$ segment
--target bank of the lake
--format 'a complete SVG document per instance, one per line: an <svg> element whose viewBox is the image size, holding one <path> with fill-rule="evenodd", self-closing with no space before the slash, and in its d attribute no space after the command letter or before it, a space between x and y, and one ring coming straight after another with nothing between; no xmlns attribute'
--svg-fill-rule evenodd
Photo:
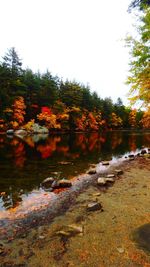
<svg viewBox="0 0 150 267"><path fill-rule="evenodd" d="M149 176L150 170L150 159L145 157L138 157L133 160L127 160L118 167L124 172L115 178L115 184L108 186L97 186L97 178L95 175L89 176L88 185L84 182L80 190L79 194L75 193L75 198L70 196L65 203L66 207L62 206L62 212L51 218L45 218L45 222L36 224L36 222L22 232L20 230L20 236L16 236L16 228L19 233L19 225L14 224L14 236L5 238L0 243L0 258L1 266L15 266L58 267L75 266L90 267L109 266L114 267L123 266L141 267L146 266L150 266L150 247L149 243L150 233L150 200L149 196L150 184ZM88 205L93 202L100 203L101 207L96 210L90 211L87 209ZM107 173L113 173L117 166L112 166ZM146 225L144 230L137 231L142 225Z"/></svg>

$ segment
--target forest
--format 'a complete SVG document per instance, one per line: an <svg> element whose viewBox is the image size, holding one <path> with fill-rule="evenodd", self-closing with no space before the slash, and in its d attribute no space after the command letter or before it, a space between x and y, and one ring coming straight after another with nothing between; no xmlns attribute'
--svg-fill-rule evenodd
<svg viewBox="0 0 150 267"><path fill-rule="evenodd" d="M35 73L30 69L22 69L22 63L14 47L13 47L8 50L0 64L0 131L3 132L9 129L25 129L30 131L35 123L45 127L51 131L90 131L107 130L121 128L149 128L149 112L129 108L124 106L122 101L119 97L115 104L110 97L103 99L98 96L96 92L91 92L89 87L75 81L63 80L56 76L53 76L48 70L44 73Z"/></svg>

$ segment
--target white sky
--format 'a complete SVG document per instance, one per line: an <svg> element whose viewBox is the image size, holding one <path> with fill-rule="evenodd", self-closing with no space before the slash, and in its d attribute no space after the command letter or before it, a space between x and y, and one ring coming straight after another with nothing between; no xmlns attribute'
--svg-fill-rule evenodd
<svg viewBox="0 0 150 267"><path fill-rule="evenodd" d="M8 48L15 47L19 55L23 62L23 67L28 67L35 71L45 72L47 68L53 74L66 79L78 81L85 84L89 84L91 91L96 91L101 98L112 96L113 101L120 97L124 100L129 88L124 84L127 74L129 55L127 50L124 46L124 42L120 40L125 38L126 33L133 31L132 26L132 15L127 13L127 9L131 0L37 0L0 0L0 34L1 38L0 45L0 56L4 56Z"/></svg>

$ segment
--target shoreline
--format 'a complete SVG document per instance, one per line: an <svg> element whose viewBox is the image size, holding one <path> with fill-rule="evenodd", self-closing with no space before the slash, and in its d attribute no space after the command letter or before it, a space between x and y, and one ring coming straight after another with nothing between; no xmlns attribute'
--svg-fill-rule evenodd
<svg viewBox="0 0 150 267"><path fill-rule="evenodd" d="M17 237L22 234L23 231L28 231L32 228L37 227L41 225L48 224L52 222L54 218L65 213L69 209L71 205L75 205L77 197L92 185L97 185L97 181L98 177L105 176L109 174L114 172L115 168L122 167L124 171L127 166L132 164L127 155L119 159L113 159L110 161L108 166L104 166L100 163L95 165L96 174L88 174L88 170L86 173L74 177L73 182L71 179L72 185L70 188L64 188L59 194L51 192L43 194L42 193L41 200L42 203L42 197L47 200L38 207L33 208L32 210L27 212L25 208L21 209L17 212L16 210L9 212L5 215L5 211L1 213L0 226L0 234L2 239L8 238L12 238L12 236ZM115 186L115 183L111 184L103 186L98 186L100 190L105 191L111 186ZM119 179L123 179L120 175L115 177L115 182ZM138 160L138 157L135 157L134 160ZM16 229L14 231L14 224Z"/></svg>
<svg viewBox="0 0 150 267"><path fill-rule="evenodd" d="M91 267L107 266L116 267L121 266L138 267L150 267L150 251L145 250L144 243L138 244L134 237L133 233L143 225L147 225L150 229L150 201L149 197L150 185L149 175L150 169L150 158L142 157L136 157L133 161L126 160L124 161L120 160L119 166L116 163L108 169L103 171L102 175L112 173L114 169L119 167L124 173L117 177L115 183L111 186L98 187L97 182L97 178L100 174L88 175L88 181L86 174L84 182L80 180L75 181L76 185L82 184L81 188L76 190L72 188L62 193L62 197L57 207L53 206L55 212L52 217L50 214L50 206L46 213L36 213L37 217L35 220L35 215L22 221L16 220L14 225L11 225L11 232L7 224L7 233L3 233L4 240L1 235L1 242L3 245L4 253L0 254L1 266L24 266L35 267L39 266L50 267L70 267L74 266ZM101 203L103 212L99 210L95 211L87 212L86 208L87 204L94 201ZM72 225L76 231L68 233L68 228Z"/></svg>

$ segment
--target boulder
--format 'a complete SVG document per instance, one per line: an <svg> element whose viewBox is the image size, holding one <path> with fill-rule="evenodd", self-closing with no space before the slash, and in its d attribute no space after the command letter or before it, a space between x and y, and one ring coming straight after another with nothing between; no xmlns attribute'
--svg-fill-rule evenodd
<svg viewBox="0 0 150 267"><path fill-rule="evenodd" d="M93 203L89 203L87 206L87 211L94 211L101 210L102 212L103 208L102 210L102 205L98 202L91 202Z"/></svg>
<svg viewBox="0 0 150 267"><path fill-rule="evenodd" d="M43 134L48 134L49 132L49 131L45 126L41 126L37 123L34 123L32 126L31 131L32 133Z"/></svg>
<svg viewBox="0 0 150 267"><path fill-rule="evenodd" d="M53 177L50 177L46 178L46 179L42 181L42 185L45 187L51 187L54 181L54 178Z"/></svg>
<svg viewBox="0 0 150 267"><path fill-rule="evenodd" d="M18 136L23 136L27 135L27 131L23 129L19 129L15 131L15 135Z"/></svg>

